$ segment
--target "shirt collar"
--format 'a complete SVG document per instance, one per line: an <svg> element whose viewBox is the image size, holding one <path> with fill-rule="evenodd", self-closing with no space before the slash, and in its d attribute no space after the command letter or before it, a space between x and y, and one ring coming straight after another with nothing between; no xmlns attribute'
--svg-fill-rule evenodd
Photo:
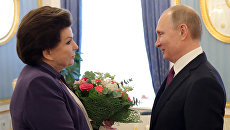
<svg viewBox="0 0 230 130"><path fill-rule="evenodd" d="M185 66L199 55L202 53L203 53L203 51L201 47L199 47L195 49L186 54L176 61L174 65L174 72L175 70L174 78Z"/></svg>

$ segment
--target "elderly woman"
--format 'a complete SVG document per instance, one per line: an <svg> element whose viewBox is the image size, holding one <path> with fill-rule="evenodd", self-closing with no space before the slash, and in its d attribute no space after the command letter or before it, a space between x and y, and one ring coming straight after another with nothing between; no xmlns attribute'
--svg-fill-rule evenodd
<svg viewBox="0 0 230 130"><path fill-rule="evenodd" d="M13 129L16 130L87 130L92 129L89 119L84 107L76 96L69 89L60 71L66 67L74 64L75 50L79 48L73 40L73 34L71 28L71 15L68 10L46 6L37 9L31 10L22 20L17 33L17 52L19 57L26 65L21 72L18 78L16 86L11 99L10 107L10 111L12 119Z"/></svg>

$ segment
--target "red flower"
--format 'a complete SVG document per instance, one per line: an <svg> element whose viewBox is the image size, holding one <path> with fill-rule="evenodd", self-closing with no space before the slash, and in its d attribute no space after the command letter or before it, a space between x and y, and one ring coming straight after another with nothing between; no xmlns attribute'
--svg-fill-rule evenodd
<svg viewBox="0 0 230 130"><path fill-rule="evenodd" d="M118 84L116 81L112 80L111 83L114 84Z"/></svg>
<svg viewBox="0 0 230 130"><path fill-rule="evenodd" d="M122 91L121 93L121 97L123 97L124 93L128 94L126 92ZM131 101L130 97L128 97L127 100L130 101Z"/></svg>
<svg viewBox="0 0 230 130"><path fill-rule="evenodd" d="M97 84L98 83L102 81L100 79L96 79Z"/></svg>
<svg viewBox="0 0 230 130"><path fill-rule="evenodd" d="M102 93L103 87L101 86L98 86L94 87L97 92Z"/></svg>
<svg viewBox="0 0 230 130"><path fill-rule="evenodd" d="M131 101L130 97L128 97L127 100Z"/></svg>
<svg viewBox="0 0 230 130"><path fill-rule="evenodd" d="M89 91L92 87L93 89L93 84L88 83L84 83L79 86L79 87L81 91L85 91L83 90Z"/></svg>
<svg viewBox="0 0 230 130"><path fill-rule="evenodd" d="M85 77L81 78L85 81L89 80Z"/></svg>
<svg viewBox="0 0 230 130"><path fill-rule="evenodd" d="M124 91L121 92L121 97L123 97L123 95Z"/></svg>

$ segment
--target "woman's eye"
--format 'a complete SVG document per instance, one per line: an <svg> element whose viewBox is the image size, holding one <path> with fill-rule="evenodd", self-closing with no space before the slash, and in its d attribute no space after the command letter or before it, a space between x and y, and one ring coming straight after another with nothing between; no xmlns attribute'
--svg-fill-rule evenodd
<svg viewBox="0 0 230 130"><path fill-rule="evenodd" d="M71 42L71 40L66 43L68 46Z"/></svg>

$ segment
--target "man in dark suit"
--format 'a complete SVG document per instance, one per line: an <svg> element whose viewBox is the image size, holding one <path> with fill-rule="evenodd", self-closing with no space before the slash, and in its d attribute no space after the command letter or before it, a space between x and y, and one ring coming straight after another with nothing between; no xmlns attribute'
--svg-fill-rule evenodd
<svg viewBox="0 0 230 130"><path fill-rule="evenodd" d="M226 97L224 85L220 76L216 70L207 60L206 56L201 47L200 44L202 29L201 21L199 15L190 7L182 5L178 5L170 8L165 11L160 18L156 30L158 37L156 43L155 42L156 47L160 48L164 56L164 59L168 60L174 64L169 75L165 80L156 96L152 110L150 130L223 130L223 119L225 111Z"/></svg>

